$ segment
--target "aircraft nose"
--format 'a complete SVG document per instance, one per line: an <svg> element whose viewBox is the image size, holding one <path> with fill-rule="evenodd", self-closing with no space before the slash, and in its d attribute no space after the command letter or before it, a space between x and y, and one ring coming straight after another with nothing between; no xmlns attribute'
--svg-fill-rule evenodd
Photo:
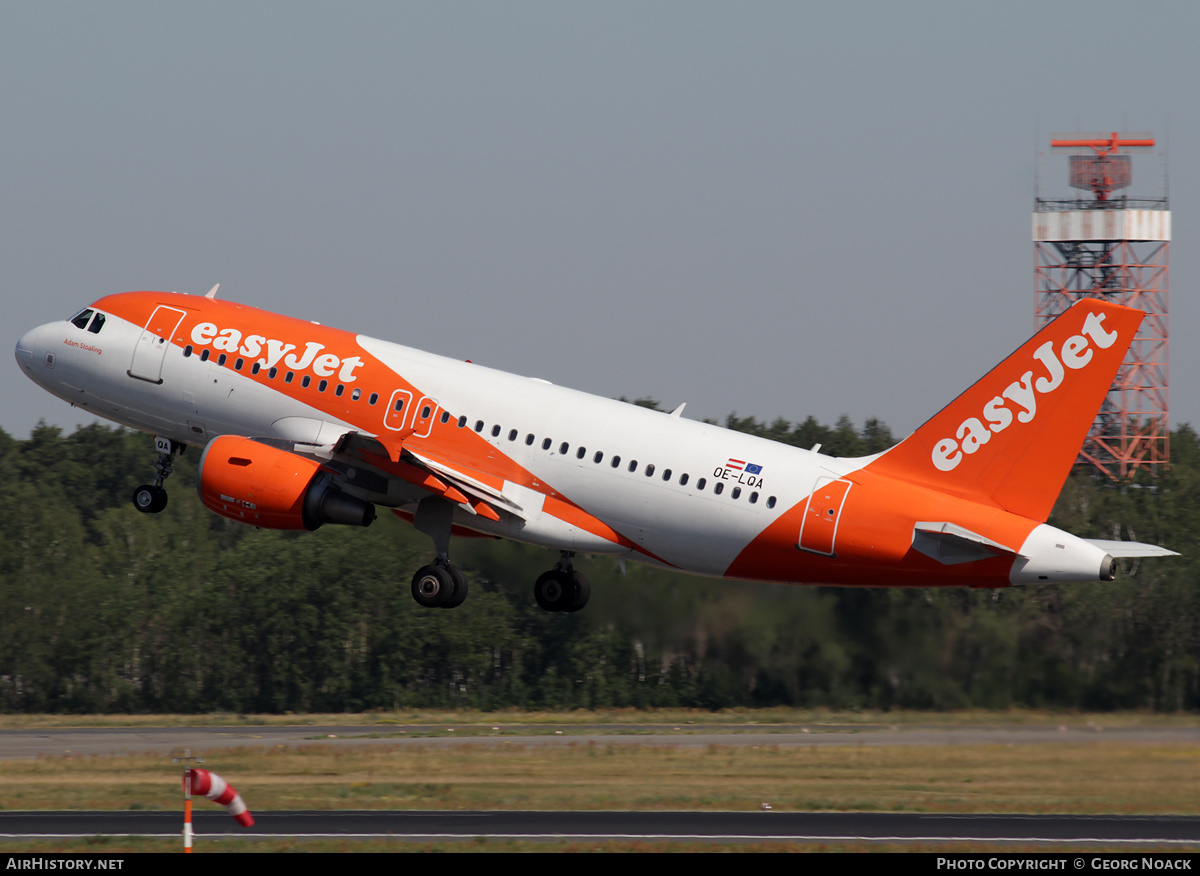
<svg viewBox="0 0 1200 876"><path fill-rule="evenodd" d="M33 345L34 341L33 337L36 330L31 330L23 335L17 343L15 351L16 359L23 369L32 358Z"/></svg>
<svg viewBox="0 0 1200 876"><path fill-rule="evenodd" d="M23 335L18 342L15 349L16 360L23 371L28 375L36 380L37 367L40 363L51 364L53 355L50 348L47 344L47 330L50 326L44 325L30 330Z"/></svg>

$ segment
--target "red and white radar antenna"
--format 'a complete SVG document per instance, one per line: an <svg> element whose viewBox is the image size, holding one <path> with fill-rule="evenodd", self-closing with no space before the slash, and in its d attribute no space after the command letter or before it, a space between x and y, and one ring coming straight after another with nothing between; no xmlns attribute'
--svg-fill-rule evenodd
<svg viewBox="0 0 1200 876"><path fill-rule="evenodd" d="M1161 197L1132 197L1120 191L1132 185L1133 153L1152 151L1157 141L1148 133L1112 133L1053 134L1052 151L1069 153L1069 186L1089 192L1092 197L1051 199L1035 196L1033 235L1035 251L1035 326L1040 328L1082 298L1099 298L1142 310L1146 316L1078 457L1077 462L1116 481L1126 481L1140 470L1152 473L1169 464L1168 351L1168 263L1171 223L1164 173Z"/></svg>

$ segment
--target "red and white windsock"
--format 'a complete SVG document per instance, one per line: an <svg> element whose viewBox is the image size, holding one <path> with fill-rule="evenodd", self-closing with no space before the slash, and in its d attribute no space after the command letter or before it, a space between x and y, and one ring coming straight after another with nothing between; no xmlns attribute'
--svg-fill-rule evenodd
<svg viewBox="0 0 1200 876"><path fill-rule="evenodd" d="M249 827L254 824L254 820L246 805L237 791L220 776L205 769L195 768L185 771L184 782L185 792L187 789L188 775L191 777L191 794L204 796L225 807L229 813L242 827Z"/></svg>

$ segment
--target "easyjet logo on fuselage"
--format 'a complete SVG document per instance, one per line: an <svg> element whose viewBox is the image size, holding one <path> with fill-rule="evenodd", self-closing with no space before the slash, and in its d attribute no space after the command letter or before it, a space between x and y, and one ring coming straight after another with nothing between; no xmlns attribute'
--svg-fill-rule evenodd
<svg viewBox="0 0 1200 876"><path fill-rule="evenodd" d="M214 323L205 322L197 324L192 330L190 337L193 344L199 347L210 345L215 349L249 358L258 357L257 362L263 368L283 367L296 371L310 370L318 377L332 377L336 372L338 381L348 383L355 381L354 370L364 364L361 357L355 356L343 358L331 353L322 353L326 345L316 342L305 342L304 350L297 355L291 351L298 350L296 345L260 335L243 333L236 328L221 329Z"/></svg>
<svg viewBox="0 0 1200 876"><path fill-rule="evenodd" d="M1033 370L1026 371L1019 380L1008 385L1001 394L983 404L982 418L974 416L965 418L955 431L955 437L942 438L933 448L931 459L934 466L942 472L952 471L961 463L965 455L973 454L990 441L993 434L1005 431L1015 421L1028 424L1036 417L1038 396L1054 392L1062 385L1067 371L1085 368L1093 358L1092 343L1103 350L1111 347L1119 337L1116 331L1107 331L1102 324L1106 314L1090 312L1084 320L1081 334L1069 336L1055 351L1055 341L1047 341L1034 351L1033 358L1039 361L1048 373L1035 379Z"/></svg>

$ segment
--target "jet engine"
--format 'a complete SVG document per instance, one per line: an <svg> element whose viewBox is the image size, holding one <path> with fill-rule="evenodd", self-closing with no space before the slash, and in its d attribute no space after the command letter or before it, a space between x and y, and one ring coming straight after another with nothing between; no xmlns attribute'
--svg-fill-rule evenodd
<svg viewBox="0 0 1200 876"><path fill-rule="evenodd" d="M311 531L326 523L367 526L376 518L373 504L344 493L334 485L331 474L315 461L248 438L225 435L212 441L205 450L199 464L198 490L203 504L217 514L258 527L277 529L305 529Z"/></svg>

